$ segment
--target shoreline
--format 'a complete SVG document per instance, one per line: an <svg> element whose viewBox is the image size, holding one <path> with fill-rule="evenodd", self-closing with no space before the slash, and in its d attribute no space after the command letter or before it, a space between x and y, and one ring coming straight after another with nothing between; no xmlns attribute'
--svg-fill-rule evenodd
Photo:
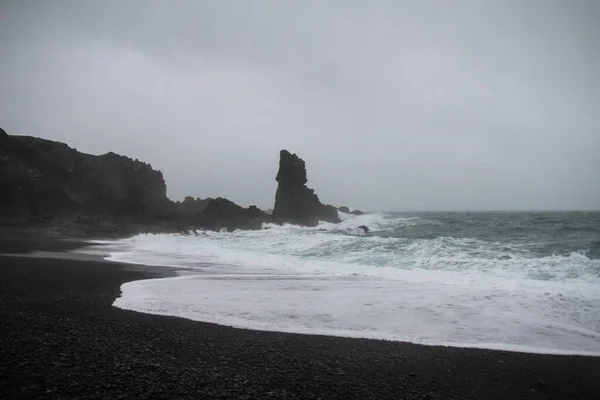
<svg viewBox="0 0 600 400"><path fill-rule="evenodd" d="M600 390L600 358L568 355L548 355L468 348L432 346L392 341L247 330L178 318L127 311L112 306L123 283L138 280L176 276L170 268L139 266L102 260L100 256L87 256L82 260L72 256L47 258L43 253L35 257L0 255L0 288L2 325L0 333L0 390L9 398L58 397L112 398L120 395L139 398L358 398L593 398ZM14 246L15 241L0 240L0 253L33 251L70 251L87 242L72 240L66 242L50 238L40 238Z"/></svg>

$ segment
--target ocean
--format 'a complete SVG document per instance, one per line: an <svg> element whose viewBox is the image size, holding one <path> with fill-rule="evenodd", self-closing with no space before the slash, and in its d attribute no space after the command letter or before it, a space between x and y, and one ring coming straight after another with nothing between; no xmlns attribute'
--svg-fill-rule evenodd
<svg viewBox="0 0 600 400"><path fill-rule="evenodd" d="M113 306L147 313L169 315L241 328L404 341L422 344L485 348L538 353L600 355L600 212L491 212L487 213L373 213L357 216L339 213L343 220L340 224L322 223L316 227L266 225L262 231L190 232L186 234L145 234L125 239L101 242L111 252L107 259L119 262L174 267L178 272L178 277L124 283ZM366 235L359 225L370 227Z"/></svg>

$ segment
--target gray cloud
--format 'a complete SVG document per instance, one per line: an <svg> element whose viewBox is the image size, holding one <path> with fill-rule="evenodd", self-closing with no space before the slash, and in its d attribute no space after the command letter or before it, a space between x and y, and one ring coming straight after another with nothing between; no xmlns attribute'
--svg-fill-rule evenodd
<svg viewBox="0 0 600 400"><path fill-rule="evenodd" d="M600 4L595 1L377 1L105 1L4 1L0 5L0 125L10 132L64 141L82 151L97 153L113 151L149 162L164 172L170 197L222 195L244 205L272 206L279 149L295 151L307 161L309 181L324 202L376 210L575 209L600 207L600 76Z"/></svg>

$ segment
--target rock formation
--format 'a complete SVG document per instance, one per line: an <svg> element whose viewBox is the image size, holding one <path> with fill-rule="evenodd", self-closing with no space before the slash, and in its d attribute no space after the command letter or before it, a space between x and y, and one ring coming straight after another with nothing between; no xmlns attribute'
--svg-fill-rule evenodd
<svg viewBox="0 0 600 400"><path fill-rule="evenodd" d="M184 214L189 217L193 217L199 214L206 209L212 198L208 198L204 199L198 198L194 199L192 196L187 196L183 202L176 202L177 211L182 214Z"/></svg>
<svg viewBox="0 0 600 400"><path fill-rule="evenodd" d="M206 229L215 230L227 229L228 231L232 231L236 229L248 229L252 230L261 229L263 222L271 220L271 217L255 206L251 206L248 208L244 208L224 198L211 199L206 208L198 215L193 219L193 225Z"/></svg>
<svg viewBox="0 0 600 400"><path fill-rule="evenodd" d="M338 208L339 211L348 214L357 215L361 215L365 214L363 212L359 210L355 210L351 211L350 210L347 206L342 206Z"/></svg>
<svg viewBox="0 0 600 400"><path fill-rule="evenodd" d="M307 188L306 166L303 160L286 150L280 152L279 170L276 178L278 185L273 213L264 212L255 206L244 208L224 198L204 199L188 197L181 203L168 200L166 186L162 173L143 162L113 153L94 155L82 153L62 143L34 137L9 135L0 128L0 224L29 228L40 225L49 227L53 233L81 235L121 236L146 231L187 231L197 228L216 230L260 229L264 222L290 223L314 227L320 221L339 222L337 207L322 204L312 189ZM342 207L342 211L350 209Z"/></svg>
<svg viewBox="0 0 600 400"><path fill-rule="evenodd" d="M79 152L63 143L26 136L11 136L1 129L0 134L0 217L4 222L22 220L28 225L35 224L37 220L64 219L83 221L92 225L113 218L133 220L147 226L155 219L162 219L174 211L173 204L166 196L166 185L161 172L154 169L148 164L112 153L97 156Z"/></svg>
<svg viewBox="0 0 600 400"><path fill-rule="evenodd" d="M337 210L334 206L323 205L314 191L306 186L307 178L305 163L302 159L286 150L281 150L280 155L279 169L276 179L278 183L275 200L275 206L272 214L277 221L307 226L316 226L318 221L339 222Z"/></svg>

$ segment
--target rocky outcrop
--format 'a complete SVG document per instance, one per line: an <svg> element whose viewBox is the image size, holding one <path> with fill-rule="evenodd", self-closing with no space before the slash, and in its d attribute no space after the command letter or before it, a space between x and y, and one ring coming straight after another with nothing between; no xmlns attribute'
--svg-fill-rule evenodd
<svg viewBox="0 0 600 400"><path fill-rule="evenodd" d="M338 208L339 211L348 214L357 215L361 215L365 214L363 212L359 210L355 210L351 211L350 210L347 206L342 206Z"/></svg>
<svg viewBox="0 0 600 400"><path fill-rule="evenodd" d="M0 129L0 224L22 227L43 226L53 233L82 235L120 236L142 232L183 231L199 228L215 230L260 229L264 222L290 223L314 227L320 221L339 222L337 207L322 204L313 189L308 189L305 162L296 155L284 150L280 152L279 170L276 179L278 183L274 209L268 213L255 206L244 208L224 198L206 199L186 197L182 203L168 200L166 186L162 173L146 163L113 153L94 155L82 153L63 143L27 136L13 136ZM350 209L342 207L342 211Z"/></svg>
<svg viewBox="0 0 600 400"><path fill-rule="evenodd" d="M173 211L172 205L166 194L166 185L161 172L154 169L148 164L112 153L96 156L79 152L63 143L26 136L9 136L3 130L0 134L0 217L35 217L53 215L93 214L103 216L130 216L147 217L159 215Z"/></svg>
<svg viewBox="0 0 600 400"><path fill-rule="evenodd" d="M0 128L0 152L2 152L2 150L7 144L10 139L8 134L7 133L4 129Z"/></svg>
<svg viewBox="0 0 600 400"><path fill-rule="evenodd" d="M291 154L288 150L281 150L280 155L279 169L276 179L278 183L275 200L275 206L273 211L273 215L278 221L307 226L316 226L318 221L339 222L339 218L335 207L322 204L313 189L309 189L306 185L307 181L305 162L295 154Z"/></svg>
<svg viewBox="0 0 600 400"><path fill-rule="evenodd" d="M262 223L273 220L270 216L255 206L251 206L248 208L244 208L224 198L211 199L206 208L198 215L193 220L193 225L206 229L213 230L219 230L226 229L230 231L238 229L254 230L262 228Z"/></svg>
<svg viewBox="0 0 600 400"><path fill-rule="evenodd" d="M12 136L0 129L0 217L2 225L12 224L27 227L35 226L48 228L47 231L90 235L123 235L145 231L185 231L196 228L213 229L260 229L263 222L274 220L271 216L254 206L243 208L226 199L205 199L186 197L183 202L173 202L167 198L166 185L161 172L140 161L112 153L97 156L80 152L63 143L28 136Z"/></svg>
<svg viewBox="0 0 600 400"><path fill-rule="evenodd" d="M184 214L190 217L194 217L204 211L212 199L213 198L200 199L202 198L194 198L188 195L183 202L176 202L176 206L178 213Z"/></svg>

